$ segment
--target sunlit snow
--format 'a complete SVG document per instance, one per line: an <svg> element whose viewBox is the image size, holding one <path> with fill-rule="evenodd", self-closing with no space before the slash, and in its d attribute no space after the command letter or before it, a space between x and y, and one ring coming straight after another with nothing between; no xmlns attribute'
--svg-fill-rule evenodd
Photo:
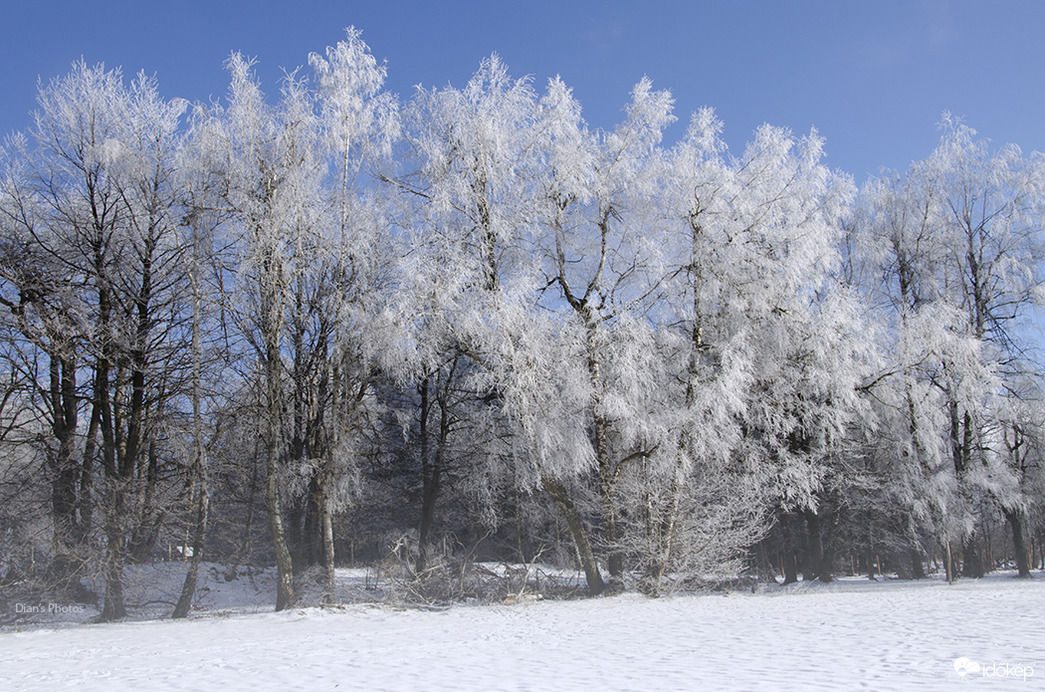
<svg viewBox="0 0 1045 692"><path fill-rule="evenodd" d="M319 690L342 689L379 690L846 690L863 688L884 690L1035 689L1045 675L1045 580L1017 580L1006 572L949 586L940 579L911 581L844 578L832 584L804 583L702 595L678 595L654 600L634 595L563 601L523 600L512 605L462 605L437 610L381 604L361 604L271 612L271 578L264 572L226 582L204 567L203 616L186 621L146 621L99 625L69 624L43 629L27 626L0 633L0 690ZM366 570L338 570L342 589L361 588Z"/></svg>

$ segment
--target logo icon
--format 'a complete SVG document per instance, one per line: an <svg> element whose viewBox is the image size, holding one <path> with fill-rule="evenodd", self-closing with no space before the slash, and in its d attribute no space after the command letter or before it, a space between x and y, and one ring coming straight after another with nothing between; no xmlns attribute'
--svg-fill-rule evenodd
<svg viewBox="0 0 1045 692"><path fill-rule="evenodd" d="M961 678L964 678L968 675L978 673L981 671L981 667L979 663L975 662L966 657L958 657L953 663L955 669Z"/></svg>

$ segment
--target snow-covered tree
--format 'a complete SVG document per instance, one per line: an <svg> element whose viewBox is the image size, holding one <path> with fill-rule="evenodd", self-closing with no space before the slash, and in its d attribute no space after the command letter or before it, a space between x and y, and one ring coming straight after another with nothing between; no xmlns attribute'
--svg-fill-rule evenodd
<svg viewBox="0 0 1045 692"><path fill-rule="evenodd" d="M361 428L367 427L372 363L377 346L374 317L379 311L387 243L383 220L368 181L376 158L387 154L396 126L394 102L381 92L385 74L355 29L349 29L345 40L310 59L317 80L314 86L296 72L286 75L277 104L266 102L249 61L236 54L228 62L232 83L227 107L216 110L198 135L206 140L207 166L224 185L221 194L229 245L237 254L237 323L256 358L265 425L266 489L271 530L280 574L277 610L294 603L293 565L324 564L327 589L333 588L333 512L348 500Z"/></svg>
<svg viewBox="0 0 1045 692"><path fill-rule="evenodd" d="M822 163L822 140L814 133L797 141L788 131L764 125L739 159L729 156L720 137L721 125L709 109L695 115L687 135L674 152L671 199L673 253L679 266L672 276L672 309L684 331L686 347L678 377L683 402L677 465L680 471L717 476L745 469L739 478L762 479L762 501L816 513L833 459L843 452L838 445L858 419L863 353L853 296L837 288L841 220L851 194L849 180L829 171Z"/></svg>
<svg viewBox="0 0 1045 692"><path fill-rule="evenodd" d="M903 478L915 479L910 496L914 508L929 519L949 556L956 541L962 549L964 574L981 575L984 567L975 535L979 506L985 497L1011 508L1023 503L1012 479L1014 440L1008 413L1026 390L1027 375L1035 369L1026 337L1040 301L1042 245L1041 160L1037 157L1026 158L1012 145L994 151L968 127L945 116L941 143L928 159L915 163L902 180L895 173L870 182L864 193L872 210L866 215L867 249L879 269L876 296L892 334L888 346L895 371L894 400L905 421L899 451ZM953 577L952 560L948 558L948 575Z"/></svg>
<svg viewBox="0 0 1045 692"><path fill-rule="evenodd" d="M176 162L182 143L180 121L186 103L161 99L154 81L143 75L127 86L119 72L80 63L67 75L42 87L31 147L18 152L27 161L22 185L10 185L6 218L25 245L39 248L31 272L50 271L65 276L61 293L66 296L62 312L69 328L59 351L40 342L51 361L50 418L60 443L54 483L56 530L84 533L89 523L92 485L100 490L106 538L104 619L124 616L121 573L126 559L143 559L152 549L164 516L165 498L159 485L166 462L161 450L165 416L184 383L180 356L184 347L183 242L177 227L182 213ZM23 274L11 275L21 303L56 306L53 296L36 293ZM81 462L77 465L71 445L78 428L77 410L82 397L90 404L90 418L84 435ZM82 366L91 369L85 396L78 390L77 374ZM96 464L101 478L91 473Z"/></svg>
<svg viewBox="0 0 1045 692"><path fill-rule="evenodd" d="M321 204L320 185L323 175L317 144L319 129L310 94L301 79L292 74L285 77L280 101L275 107L267 103L253 72L252 62L235 53L228 61L231 82L227 108L215 111L209 130L199 135L208 138L209 164L224 183L222 202L229 216L229 245L237 249L237 326L256 356L259 393L264 423L266 494L269 520L278 571L276 610L291 606L294 601L293 569L284 516L284 489L280 488L285 398L285 325L293 292L316 255Z"/></svg>
<svg viewBox="0 0 1045 692"><path fill-rule="evenodd" d="M503 337L505 311L528 286L529 261L522 249L528 225L529 192L525 189L535 161L536 98L527 80L513 80L496 54L487 59L463 88L419 89L408 108L405 120L409 149L401 174L385 178L406 206L398 290L389 313L407 337L392 369L417 393L417 446L422 484L420 533L423 566L442 482L456 461L468 455L466 448L486 439L491 445L482 453L494 458L500 455L493 440L499 384L490 375L497 367L497 341Z"/></svg>
<svg viewBox="0 0 1045 692"><path fill-rule="evenodd" d="M648 361L631 357L649 344L656 326L644 315L653 305L662 276L656 221L656 176L663 128L673 121L671 94L655 90L647 79L635 86L623 122L611 132L590 132L580 116L580 106L562 80L552 79L541 102L542 168L533 193L539 196L539 222L534 243L541 262L542 282L536 286L535 307L555 317L560 333L556 358L585 375L563 378L578 387L564 398L581 417L590 451L537 467L544 486L568 516L574 511L561 481L595 471L599 511L610 574L619 578L623 574L618 483L628 464L649 456L661 442L652 430L646 402L654 379L642 368ZM570 521L592 591L603 587L597 564L583 547L590 539L580 534L581 525ZM563 418L557 408L544 413Z"/></svg>

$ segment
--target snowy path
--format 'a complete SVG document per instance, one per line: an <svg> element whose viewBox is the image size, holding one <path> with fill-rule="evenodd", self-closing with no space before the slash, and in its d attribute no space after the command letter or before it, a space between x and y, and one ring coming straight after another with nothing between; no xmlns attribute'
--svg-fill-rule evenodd
<svg viewBox="0 0 1045 692"><path fill-rule="evenodd" d="M0 690L345 690L854 690L1045 689L1045 577L1026 582L998 576L948 587L940 582L843 582L828 586L773 588L764 593L676 597L652 600L635 595L589 600L509 606L457 607L441 613L354 605L343 610L296 610L286 613L72 627L0 634ZM981 670L960 679L953 662L963 656L981 664Z"/></svg>

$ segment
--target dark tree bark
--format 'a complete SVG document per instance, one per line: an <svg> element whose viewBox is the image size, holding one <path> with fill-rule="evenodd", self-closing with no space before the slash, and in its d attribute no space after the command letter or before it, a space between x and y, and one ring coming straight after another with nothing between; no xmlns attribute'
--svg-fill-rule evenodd
<svg viewBox="0 0 1045 692"><path fill-rule="evenodd" d="M187 617L192 605L198 578L199 567L203 557L204 545L207 529L209 513L209 500L208 479L204 461L198 458L197 464L198 484L198 489L197 501L192 529L192 554L181 592L172 616L175 619Z"/></svg>
<svg viewBox="0 0 1045 692"><path fill-rule="evenodd" d="M985 567L983 557L978 545L978 536L974 533L964 540L962 544L962 576L972 578L982 578L985 573Z"/></svg>
<svg viewBox="0 0 1045 692"><path fill-rule="evenodd" d="M1019 577L1028 579L1031 575L1030 555L1024 538L1023 527L1023 518L1022 513L1017 510L1004 509L1003 511L1012 531L1013 540L1015 555Z"/></svg>
<svg viewBox="0 0 1045 692"><path fill-rule="evenodd" d="M77 455L78 402L76 384L76 362L72 357L55 354L50 357L50 375L49 408L52 432L58 444L51 471L51 505L54 528L53 542L54 552L51 574L59 591L79 600L87 596L80 582L84 558L82 549L90 531L89 493L91 487L89 458L85 457L82 464Z"/></svg>
<svg viewBox="0 0 1045 692"><path fill-rule="evenodd" d="M976 537L974 535L962 540L961 545L961 567L960 572L961 576L968 578L979 578L983 576L984 572L981 555L976 544Z"/></svg>
<svg viewBox="0 0 1045 692"><path fill-rule="evenodd" d="M431 549L431 530L434 523L436 504L440 493L443 469L443 460L449 433L448 402L440 395L438 381L433 388L431 375L423 379L417 390L420 394L419 429L422 490L421 515L419 529L419 549L415 572L419 574L426 569ZM439 411L439 428L433 456L429 439L429 423L432 411L438 406Z"/></svg>
<svg viewBox="0 0 1045 692"><path fill-rule="evenodd" d="M781 545L780 556L784 580L784 585L798 582L799 560L796 551L793 529L786 512L780 512Z"/></svg>
<svg viewBox="0 0 1045 692"><path fill-rule="evenodd" d="M566 519L577 549L582 569L585 574L588 592L593 596L601 594L605 589L605 583L602 578L588 535L587 529L584 524L568 491L562 484L547 476L542 476L542 485L563 513Z"/></svg>
<svg viewBox="0 0 1045 692"><path fill-rule="evenodd" d="M199 277L199 248L197 243L194 248L195 264L189 276L193 291L193 308L191 345L192 361L191 386L192 410L192 429L194 448L192 469L197 490L197 504L192 530L192 555L180 595L172 616L176 619L187 617L191 608L197 584L199 567L202 560L209 515L209 476L206 450L203 438L202 399L201 382L202 374L201 297Z"/></svg>
<svg viewBox="0 0 1045 692"><path fill-rule="evenodd" d="M833 571L834 553L831 547L831 532L830 528L831 518L827 517L827 527L818 512L806 509L803 513L806 521L807 529L808 563L812 578L825 582L831 582L833 578Z"/></svg>
<svg viewBox="0 0 1045 692"><path fill-rule="evenodd" d="M787 585L798 582L798 568L799 568L797 555L792 551L785 551L781 553L782 567L784 575L783 585Z"/></svg>
<svg viewBox="0 0 1045 692"><path fill-rule="evenodd" d="M922 552L916 547L912 546L909 550L909 557L912 573L912 579L924 579L926 576L923 560Z"/></svg>

